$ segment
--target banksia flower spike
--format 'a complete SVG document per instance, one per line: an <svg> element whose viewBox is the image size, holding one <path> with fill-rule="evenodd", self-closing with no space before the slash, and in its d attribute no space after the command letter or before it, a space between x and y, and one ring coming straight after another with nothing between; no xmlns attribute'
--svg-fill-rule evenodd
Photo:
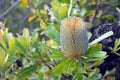
<svg viewBox="0 0 120 80"><path fill-rule="evenodd" d="M74 59L80 59L82 55L83 57L86 52L88 48L88 37L87 30L84 26L84 24L82 20L83 19L81 19L78 17L68 17L70 18L65 18L62 23L60 29L60 36L61 44L62 52L64 53L67 58Z"/></svg>

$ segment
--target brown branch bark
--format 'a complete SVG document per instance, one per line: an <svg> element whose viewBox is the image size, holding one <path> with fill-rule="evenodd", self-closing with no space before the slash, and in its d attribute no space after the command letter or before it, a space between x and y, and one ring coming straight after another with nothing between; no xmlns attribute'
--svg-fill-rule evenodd
<svg viewBox="0 0 120 80"><path fill-rule="evenodd" d="M100 8L100 4L101 0L98 0L98 2L96 6L95 11L91 19L91 23L93 23L95 19L97 14L98 14Z"/></svg>

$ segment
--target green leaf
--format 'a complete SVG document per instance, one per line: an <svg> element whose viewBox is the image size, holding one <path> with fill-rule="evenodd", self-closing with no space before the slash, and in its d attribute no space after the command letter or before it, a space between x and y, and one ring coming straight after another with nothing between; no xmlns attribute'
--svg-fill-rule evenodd
<svg viewBox="0 0 120 80"><path fill-rule="evenodd" d="M79 73L83 73L86 74L87 73L83 65L79 62L77 62L77 66L78 66L77 70Z"/></svg>
<svg viewBox="0 0 120 80"><path fill-rule="evenodd" d="M103 51L98 51L94 52L86 54L86 57L93 58L99 57L97 58L101 57L105 57L107 53Z"/></svg>
<svg viewBox="0 0 120 80"><path fill-rule="evenodd" d="M52 9L55 16L57 18L61 20L66 17L67 17L68 7L66 5L62 5L57 1L53 0L55 1L52 1L51 6L52 4Z"/></svg>
<svg viewBox="0 0 120 80"><path fill-rule="evenodd" d="M24 77L30 75L32 73L34 73L32 72L36 70L36 66L31 66L26 68L25 68L19 71L17 75L19 77Z"/></svg>
<svg viewBox="0 0 120 80"><path fill-rule="evenodd" d="M33 33L32 36L32 40L31 41L33 45L38 39L39 38L38 33Z"/></svg>
<svg viewBox="0 0 120 80"><path fill-rule="evenodd" d="M6 28L5 27L3 39L6 40L8 40L8 35L7 37L8 31L10 29Z"/></svg>
<svg viewBox="0 0 120 80"><path fill-rule="evenodd" d="M88 32L88 39L89 41L92 36L92 33L90 32Z"/></svg>
<svg viewBox="0 0 120 80"><path fill-rule="evenodd" d="M63 58L64 57L64 53L63 53L58 50L47 46L49 50L50 50L52 54L49 55L49 57L53 59L58 59L56 60L60 59L59 60Z"/></svg>
<svg viewBox="0 0 120 80"><path fill-rule="evenodd" d="M61 54L53 54L48 56L52 59L59 60L63 58L63 55Z"/></svg>
<svg viewBox="0 0 120 80"><path fill-rule="evenodd" d="M7 48L5 41L1 35L0 38L0 46L4 49L6 50Z"/></svg>
<svg viewBox="0 0 120 80"><path fill-rule="evenodd" d="M96 60L94 64L94 66L98 66L102 63L104 62L103 58L100 58Z"/></svg>
<svg viewBox="0 0 120 80"><path fill-rule="evenodd" d="M114 45L114 50L115 50L119 47L120 43L120 39L116 39Z"/></svg>
<svg viewBox="0 0 120 80"><path fill-rule="evenodd" d="M102 45L100 44L95 44L91 46L88 48L88 50L86 54L92 53L97 51L101 51L102 49Z"/></svg>
<svg viewBox="0 0 120 80"><path fill-rule="evenodd" d="M8 41L9 50L9 54L12 55L15 51L15 39L13 38Z"/></svg>
<svg viewBox="0 0 120 80"><path fill-rule="evenodd" d="M40 44L43 45L45 48L46 46L46 50L47 49L51 52L47 55L51 58L54 59L59 60L64 58L64 53L60 52L59 50L48 46L44 44Z"/></svg>
<svg viewBox="0 0 120 80"><path fill-rule="evenodd" d="M73 77L73 80L88 80L87 77L82 74L78 73Z"/></svg>
<svg viewBox="0 0 120 80"><path fill-rule="evenodd" d="M58 7L60 6L59 2L55 0L51 2L51 4L53 8Z"/></svg>
<svg viewBox="0 0 120 80"><path fill-rule="evenodd" d="M60 44L60 35L58 31L52 26L54 25L49 25L46 31L46 35L55 41L59 44Z"/></svg>
<svg viewBox="0 0 120 80"><path fill-rule="evenodd" d="M33 4L37 4L40 3L38 2L42 0L33 0L32 1Z"/></svg>
<svg viewBox="0 0 120 80"><path fill-rule="evenodd" d="M68 60L63 61L59 64L53 68L52 72L53 72L55 76L58 76L62 74L64 69L66 68L64 68L66 65L67 64L72 60L66 59Z"/></svg>
<svg viewBox="0 0 120 80"><path fill-rule="evenodd" d="M67 74L72 75L72 73L76 68L77 66L75 65L77 65L75 61L72 60L66 64L63 70L63 73Z"/></svg>
<svg viewBox="0 0 120 80"><path fill-rule="evenodd" d="M66 16L67 18L67 15L68 9L66 5L59 7L58 13L59 15L60 20L63 20Z"/></svg>
<svg viewBox="0 0 120 80"><path fill-rule="evenodd" d="M8 60L9 64L11 64L15 62L16 61L16 57L14 56L10 57Z"/></svg>
<svg viewBox="0 0 120 80"><path fill-rule="evenodd" d="M19 5L20 8L26 8L28 4L28 0L21 0L21 3Z"/></svg>
<svg viewBox="0 0 120 80"><path fill-rule="evenodd" d="M30 37L29 31L26 27L24 30L23 28L23 36L27 39L31 38Z"/></svg>
<svg viewBox="0 0 120 80"><path fill-rule="evenodd" d="M85 15L86 11L85 7L84 9L83 7L82 10L80 12L80 16L84 17L83 16Z"/></svg>
<svg viewBox="0 0 120 80"><path fill-rule="evenodd" d="M117 20L113 15L109 14L106 14L108 15L104 15L99 18L104 19L113 20L115 23Z"/></svg>
<svg viewBox="0 0 120 80"><path fill-rule="evenodd" d="M81 6L87 2L87 0L79 0L80 2L80 4Z"/></svg>
<svg viewBox="0 0 120 80"><path fill-rule="evenodd" d="M0 67L3 67L4 63L3 65L5 58L5 52L4 51L0 51Z"/></svg>
<svg viewBox="0 0 120 80"><path fill-rule="evenodd" d="M94 14L95 10L87 10L86 15L87 16L92 16Z"/></svg>
<svg viewBox="0 0 120 80"><path fill-rule="evenodd" d="M69 4L70 2L70 0L58 0L59 2Z"/></svg>
<svg viewBox="0 0 120 80"><path fill-rule="evenodd" d="M60 6L59 2L55 0L51 2L52 8L52 10L54 14L57 18L59 18L58 9Z"/></svg>
<svg viewBox="0 0 120 80"><path fill-rule="evenodd" d="M44 80L44 74L43 73L39 73L38 76L38 80Z"/></svg>
<svg viewBox="0 0 120 80"><path fill-rule="evenodd" d="M23 31L23 36L18 36L20 37L16 38L15 43L17 47L18 48L23 52L25 53L26 52L30 49L30 42L31 40L30 36L29 31L26 27Z"/></svg>
<svg viewBox="0 0 120 80"><path fill-rule="evenodd" d="M16 39L15 43L18 48L25 53L29 50L30 44L29 40L25 38L20 36L20 37Z"/></svg>

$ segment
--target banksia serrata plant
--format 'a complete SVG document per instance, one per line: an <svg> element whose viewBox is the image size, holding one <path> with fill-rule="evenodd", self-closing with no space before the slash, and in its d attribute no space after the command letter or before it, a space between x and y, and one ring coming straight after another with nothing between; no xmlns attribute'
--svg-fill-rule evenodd
<svg viewBox="0 0 120 80"><path fill-rule="evenodd" d="M60 36L61 44L62 51L65 55L67 58L74 59L80 59L82 55L83 57L86 52L88 48L88 37L87 30L84 25L84 22L78 17L68 17L70 18L65 18L61 24L60 32Z"/></svg>

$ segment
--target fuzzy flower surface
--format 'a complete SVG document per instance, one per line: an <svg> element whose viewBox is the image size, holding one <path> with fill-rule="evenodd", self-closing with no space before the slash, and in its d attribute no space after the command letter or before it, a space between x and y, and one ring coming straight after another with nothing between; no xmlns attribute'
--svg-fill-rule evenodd
<svg viewBox="0 0 120 80"><path fill-rule="evenodd" d="M62 51L65 55L67 58L73 59L77 59L81 58L82 55L83 57L86 52L88 48L88 37L87 30L84 25L84 23L81 18L77 17L68 17L70 18L65 18L62 23L60 29L60 39L61 43Z"/></svg>

